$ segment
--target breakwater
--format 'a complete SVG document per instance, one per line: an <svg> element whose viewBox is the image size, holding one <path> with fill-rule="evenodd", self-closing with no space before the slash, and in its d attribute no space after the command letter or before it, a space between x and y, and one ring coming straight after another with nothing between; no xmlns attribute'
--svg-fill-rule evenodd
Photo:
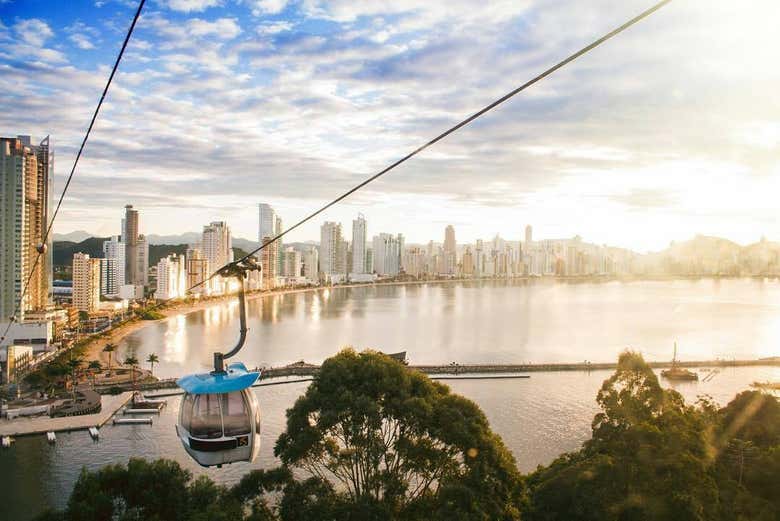
<svg viewBox="0 0 780 521"><path fill-rule="evenodd" d="M409 365L409 368L430 375L504 374L513 374L539 372L587 371L608 370L614 370L617 366L616 362L597 363L593 362L577 362L579 363L475 364ZM770 366L780 367L780 356L771 358L743 360L724 360L678 361L676 366L687 368L717 368ZM262 381L276 378L295 377L310 377L316 375L320 369L319 365L298 362L287 366L266 368L255 368L262 371ZM176 379L171 378L143 384L137 386L139 390L145 391L176 388ZM648 364L655 369L663 369L672 367L672 361L652 362ZM105 388L98 391L108 392L109 388ZM111 389L117 390L117 385Z"/></svg>

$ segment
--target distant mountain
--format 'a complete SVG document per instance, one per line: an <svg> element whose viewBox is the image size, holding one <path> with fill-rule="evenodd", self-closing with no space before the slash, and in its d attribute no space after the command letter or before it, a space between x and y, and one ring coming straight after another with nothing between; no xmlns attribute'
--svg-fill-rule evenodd
<svg viewBox="0 0 780 521"><path fill-rule="evenodd" d="M691 240L671 243L668 249L642 256L639 262L643 267L642 271L646 273L659 273L675 275L751 275L774 274L780 270L780 244L764 240L747 246L742 246L729 240L717 237L698 235Z"/></svg>
<svg viewBox="0 0 780 521"><path fill-rule="evenodd" d="M146 235L147 240L150 245L169 245L188 244L192 244L200 241L202 236L200 233L194 232L188 232L180 235L160 235L152 234Z"/></svg>
<svg viewBox="0 0 780 521"><path fill-rule="evenodd" d="M102 257L103 251L102 246L104 241L109 240L109 238L103 238L89 237L79 242L69 241L54 241L53 246L53 251L54 265L59 266L71 266L74 253L84 253L96 258Z"/></svg>
<svg viewBox="0 0 780 521"><path fill-rule="evenodd" d="M82 230L75 231L65 234L58 234L56 232L53 236L53 241L67 241L75 243L79 243L93 236L94 235Z"/></svg>

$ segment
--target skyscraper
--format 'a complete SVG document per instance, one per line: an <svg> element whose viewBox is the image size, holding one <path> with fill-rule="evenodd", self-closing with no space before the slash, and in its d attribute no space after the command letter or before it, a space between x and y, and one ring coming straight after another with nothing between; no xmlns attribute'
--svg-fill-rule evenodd
<svg viewBox="0 0 780 521"><path fill-rule="evenodd" d="M46 238L47 248L36 265L35 261L51 216L51 183L53 175L53 155L50 149L49 136L38 145L32 145L30 136L19 136L15 138L0 138L0 321L8 319L14 312L18 304L19 312L15 317L23 322L25 312L44 308L51 302L52 282L52 257L51 234ZM24 299L20 303L20 297L29 276L29 283Z"/></svg>
<svg viewBox="0 0 780 521"><path fill-rule="evenodd" d="M284 277L300 277L301 275L302 257L300 251L295 250L293 247L288 247L285 252L285 264Z"/></svg>
<svg viewBox="0 0 780 521"><path fill-rule="evenodd" d="M125 285L125 245L120 241L118 236L112 236L110 240L103 242L103 257L100 261L101 265L101 294L108 297L115 297L119 295L121 286Z"/></svg>
<svg viewBox="0 0 780 521"><path fill-rule="evenodd" d="M137 270L138 272L138 222L139 220L138 211L133 209L133 205L125 205L125 215L122 221L121 242L125 244L125 278L127 284L138 285L142 284L138 279Z"/></svg>
<svg viewBox="0 0 780 521"><path fill-rule="evenodd" d="M359 213L357 219L353 220L352 225L352 272L358 274L365 273L366 261L366 241L367 229L365 217Z"/></svg>
<svg viewBox="0 0 780 521"><path fill-rule="evenodd" d="M269 205L265 203L259 204L259 214L258 243L263 243L263 239L267 237L272 237L275 235L276 225L276 214L273 208Z"/></svg>
<svg viewBox="0 0 780 521"><path fill-rule="evenodd" d="M309 282L316 282L319 277L319 253L316 247L310 246L308 250L304 253L303 260L303 267L304 275Z"/></svg>
<svg viewBox="0 0 780 521"><path fill-rule="evenodd" d="M320 272L325 280L331 279L335 275L343 275L346 248L345 247L340 223L331 222L327 221L321 227L321 234L319 258Z"/></svg>
<svg viewBox="0 0 780 521"><path fill-rule="evenodd" d="M457 262L456 244L454 227L452 225L448 225L445 230L445 237L443 250L444 256L444 273L450 275L454 274Z"/></svg>
<svg viewBox="0 0 780 521"><path fill-rule="evenodd" d="M210 291L207 284L202 284L210 274L208 261L204 256L200 243L194 245L190 245L186 251L185 257L186 261L186 288L198 287L193 289L193 293L208 294Z"/></svg>
<svg viewBox="0 0 780 521"><path fill-rule="evenodd" d="M532 226L528 224L525 228L525 243L523 246L525 247L526 251L530 250L533 241L532 240Z"/></svg>
<svg viewBox="0 0 780 521"><path fill-rule="evenodd" d="M203 227L202 240L203 256L207 259L209 268L212 272L219 269L233 260L232 243L232 239L230 229L224 221L215 221ZM221 277L215 277L213 287L216 292L221 293L225 292L225 287L221 280Z"/></svg>
<svg viewBox="0 0 780 521"><path fill-rule="evenodd" d="M186 288L186 281L185 258L173 254L159 260L157 266L157 276L155 298L159 300L168 300L185 296Z"/></svg>
<svg viewBox="0 0 780 521"><path fill-rule="evenodd" d="M262 285L263 289L273 289L276 284L276 278L283 273L278 270L279 246L279 241L272 241L270 237L263 237L262 244L267 245L260 251L262 270Z"/></svg>
<svg viewBox="0 0 780 521"><path fill-rule="evenodd" d="M283 242L281 238L275 241L276 251L276 267L275 272L277 276L281 275L284 271L284 251ZM275 221L275 229L274 227L275 236L281 234L283 230L283 226L281 217L277 213Z"/></svg>
<svg viewBox="0 0 780 521"><path fill-rule="evenodd" d="M398 275L400 268L399 262L400 258L400 245L399 236L394 236L391 234L381 233L373 238L372 243L374 270L379 275L390 276L394 276Z"/></svg>
<svg viewBox="0 0 780 521"><path fill-rule="evenodd" d="M73 304L79 311L83 311L89 313L96 311L99 307L100 297L100 259L90 258L89 254L77 253L73 257L72 271L73 281Z"/></svg>

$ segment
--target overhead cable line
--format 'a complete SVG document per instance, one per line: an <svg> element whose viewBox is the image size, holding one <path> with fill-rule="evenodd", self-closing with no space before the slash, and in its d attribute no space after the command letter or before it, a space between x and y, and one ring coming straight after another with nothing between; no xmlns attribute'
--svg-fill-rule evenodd
<svg viewBox="0 0 780 521"><path fill-rule="evenodd" d="M46 244L56 218L73 177L81 156L115 75L136 25L140 16L146 0L140 0L131 24L127 32L121 48L102 93L80 146L64 187L40 244L37 249L37 254L15 308L13 315L9 318L9 322L2 336L0 336L0 341L4 340L20 309L36 267L46 250Z"/></svg>
<svg viewBox="0 0 780 521"><path fill-rule="evenodd" d="M239 264L268 246L344 199L394 169L398 166L500 105L553 73L649 16L671 2L671 0L662 0L596 40L572 54L473 114L396 161L377 173L368 178L310 214L239 259L233 262ZM188 292L209 281L220 273L221 268L205 279L186 290Z"/></svg>

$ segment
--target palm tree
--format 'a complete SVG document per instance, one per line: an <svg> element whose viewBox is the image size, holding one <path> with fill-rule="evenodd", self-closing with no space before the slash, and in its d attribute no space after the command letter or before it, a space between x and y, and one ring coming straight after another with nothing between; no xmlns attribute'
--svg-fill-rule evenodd
<svg viewBox="0 0 780 521"><path fill-rule="evenodd" d="M75 398L75 393L77 384L76 373L78 369L81 365L83 361L81 358L72 358L66 363L70 370L72 383L72 391Z"/></svg>
<svg viewBox="0 0 780 521"><path fill-rule="evenodd" d="M109 353L108 354L108 375L110 378L111 374L111 371L112 353L116 350L116 346L113 344L109 343L104 347L103 352Z"/></svg>
<svg viewBox="0 0 780 521"><path fill-rule="evenodd" d="M133 389L135 392L136 386L135 377L135 373L136 367L139 363L138 359L133 356L125 357L124 364L131 366L131 372L133 384Z"/></svg>
<svg viewBox="0 0 780 521"><path fill-rule="evenodd" d="M101 370L102 366L98 360L93 360L89 362L88 367L87 367L90 373L92 380L92 387L95 388L95 374Z"/></svg>
<svg viewBox="0 0 780 521"><path fill-rule="evenodd" d="M150 370L152 377L153 375L153 370L154 364L159 362L159 359L157 355L153 353L152 353L150 354L149 354L146 360L150 365Z"/></svg>

